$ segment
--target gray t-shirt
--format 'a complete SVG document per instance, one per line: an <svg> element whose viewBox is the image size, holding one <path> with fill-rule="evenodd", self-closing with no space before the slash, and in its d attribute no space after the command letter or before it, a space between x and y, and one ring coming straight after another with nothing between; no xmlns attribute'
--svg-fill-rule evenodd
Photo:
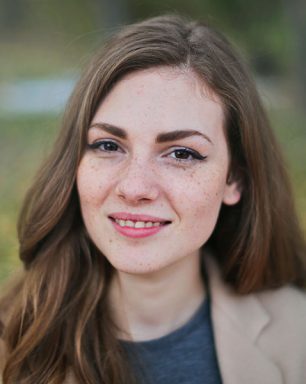
<svg viewBox="0 0 306 384"><path fill-rule="evenodd" d="M206 299L190 320L183 326L167 335L157 339L143 342L122 342L123 348L127 353L131 364L140 383L145 384L220 384L222 383L218 366L215 349L210 314L210 310L209 299Z"/></svg>

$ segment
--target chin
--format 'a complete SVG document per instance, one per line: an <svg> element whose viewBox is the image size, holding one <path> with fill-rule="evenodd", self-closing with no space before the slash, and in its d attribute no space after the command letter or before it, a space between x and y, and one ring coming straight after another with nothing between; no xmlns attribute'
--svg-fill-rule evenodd
<svg viewBox="0 0 306 384"><path fill-rule="evenodd" d="M117 261L113 263L110 259L109 261L115 270L119 273L123 273L135 275L143 275L143 276L147 275L147 276L158 273L162 270L167 267L167 265L161 264L155 263L157 262L151 263L148 261L139 261L131 263L121 263Z"/></svg>

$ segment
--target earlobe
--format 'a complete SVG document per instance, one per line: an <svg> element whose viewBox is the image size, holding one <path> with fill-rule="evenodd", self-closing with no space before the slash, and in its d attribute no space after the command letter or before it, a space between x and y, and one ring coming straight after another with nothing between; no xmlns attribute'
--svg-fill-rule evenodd
<svg viewBox="0 0 306 384"><path fill-rule="evenodd" d="M232 181L230 182L228 181L225 187L223 199L223 203L227 205L234 205L238 203L240 201L242 192L241 191L241 186L239 182L237 181Z"/></svg>

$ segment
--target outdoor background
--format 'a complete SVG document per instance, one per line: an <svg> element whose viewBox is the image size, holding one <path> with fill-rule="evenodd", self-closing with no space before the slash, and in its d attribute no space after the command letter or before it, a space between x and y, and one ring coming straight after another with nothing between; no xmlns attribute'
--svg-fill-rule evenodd
<svg viewBox="0 0 306 384"><path fill-rule="evenodd" d="M0 0L0 234L0 282L19 268L16 234L16 220L23 197L41 160L49 150L60 122L64 104L82 68L103 39L121 25L165 12L178 12L208 21L222 30L230 39L252 67L264 102L267 108L275 131L283 147L294 187L298 211L303 227L306 233L306 40L306 0L300 0L136 0Z"/></svg>

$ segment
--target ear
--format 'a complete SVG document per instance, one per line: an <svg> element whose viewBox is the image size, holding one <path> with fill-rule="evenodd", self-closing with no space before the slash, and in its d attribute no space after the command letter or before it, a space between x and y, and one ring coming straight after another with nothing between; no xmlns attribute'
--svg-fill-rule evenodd
<svg viewBox="0 0 306 384"><path fill-rule="evenodd" d="M232 180L228 179L224 191L223 199L223 203L227 205L234 205L238 203L240 201L242 193L241 189L241 185L239 181Z"/></svg>

